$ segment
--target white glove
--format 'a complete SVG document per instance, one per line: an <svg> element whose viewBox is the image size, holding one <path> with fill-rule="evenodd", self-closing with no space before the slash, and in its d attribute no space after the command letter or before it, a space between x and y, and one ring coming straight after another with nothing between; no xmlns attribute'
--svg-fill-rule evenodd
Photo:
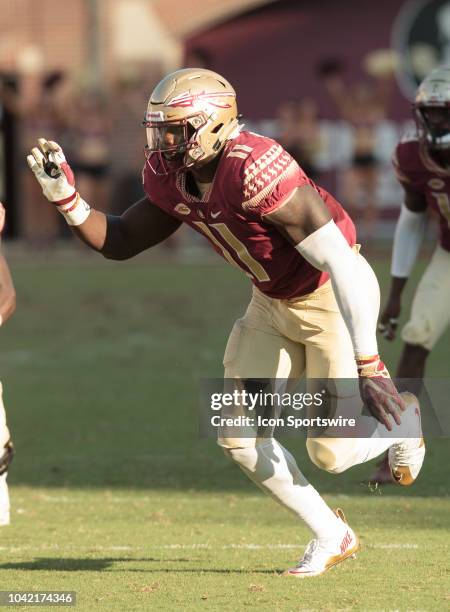
<svg viewBox="0 0 450 612"><path fill-rule="evenodd" d="M39 148L35 147L31 150L31 155L27 155L27 163L34 174L43 191L44 196L51 202L56 205L57 209L65 218L68 224L74 226L79 225L85 221L90 213L90 207L80 197L75 188L75 180L74 175L65 157L61 147L55 142L40 138L38 142Z"/></svg>

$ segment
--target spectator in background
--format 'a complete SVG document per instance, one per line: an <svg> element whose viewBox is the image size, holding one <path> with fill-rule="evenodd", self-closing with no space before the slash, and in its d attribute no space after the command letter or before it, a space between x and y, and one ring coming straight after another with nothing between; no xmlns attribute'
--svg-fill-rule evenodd
<svg viewBox="0 0 450 612"><path fill-rule="evenodd" d="M143 153L146 142L146 135L142 123L144 117L148 96L147 88L143 85L139 75L131 70L121 76L114 89L114 105L112 113L112 121L114 128L111 133L110 143L111 147L112 187L112 213L121 214L130 201L137 201L144 197L141 175L145 159Z"/></svg>
<svg viewBox="0 0 450 612"><path fill-rule="evenodd" d="M147 64L123 67L121 76L115 85L113 98L114 104L112 109L111 120L114 127L111 131L110 139L112 187L110 213L121 214L131 201L137 202L145 197L142 181L142 172L145 161L144 148L147 143L146 132L143 123L147 106L149 94L161 77L161 68L158 64ZM180 232L171 236L164 242L164 247L173 253L177 251L180 241Z"/></svg>
<svg viewBox="0 0 450 612"><path fill-rule="evenodd" d="M278 140L283 147L292 155L296 146L297 109L296 101L292 100L288 100L283 102L279 105L276 113L277 131Z"/></svg>
<svg viewBox="0 0 450 612"><path fill-rule="evenodd" d="M64 82L64 76L59 72L54 72L45 76L41 71L24 71L19 77L17 88L5 83L0 84L0 101L15 118L17 123L18 139L17 155L19 179L16 184L22 191L17 200L21 202L20 217L21 234L29 245L37 247L46 247L58 237L60 230L60 220L55 220L54 215L42 212L40 204L42 197L42 192L29 173L23 160L29 150L43 134L50 134L49 138L58 141L64 129L65 123L65 116L63 99L64 93L62 86Z"/></svg>
<svg viewBox="0 0 450 612"><path fill-rule="evenodd" d="M322 145L318 115L318 108L316 102L311 98L302 98L298 104L297 133L297 137L298 163L311 178L315 180L319 173L317 167L317 157L321 151Z"/></svg>
<svg viewBox="0 0 450 612"><path fill-rule="evenodd" d="M187 50L185 56L184 60L183 67L188 68L202 68L207 69L214 70L212 57L210 53L205 48L201 47L194 47Z"/></svg>
<svg viewBox="0 0 450 612"><path fill-rule="evenodd" d="M85 88L78 92L74 97L68 113L68 126L63 140L73 160L73 169L76 173L79 184L79 188L85 195L87 201L96 201L102 211L108 212L109 202L108 184L107 180L110 167L110 142L111 122L110 109L106 101L106 96L100 90L92 88Z"/></svg>
<svg viewBox="0 0 450 612"><path fill-rule="evenodd" d="M306 173L313 179L317 178L318 174L316 163L317 156L321 149L320 127L318 119L318 111L317 106L314 100L310 98L304 98L297 102L293 100L283 102L278 109L276 118L277 122L277 138L280 143L292 156Z"/></svg>
<svg viewBox="0 0 450 612"><path fill-rule="evenodd" d="M378 182L378 172L379 164L376 154L376 134L375 130L379 122L386 118L389 99L392 88L392 79L384 76L375 80L363 80L349 86L344 80L344 68L338 61L324 61L319 68L319 73L328 92L335 104L340 118L349 123L352 130L353 155L351 165L342 177L342 198L351 216L357 221L362 218L362 229L366 239L373 239L378 213L376 194Z"/></svg>

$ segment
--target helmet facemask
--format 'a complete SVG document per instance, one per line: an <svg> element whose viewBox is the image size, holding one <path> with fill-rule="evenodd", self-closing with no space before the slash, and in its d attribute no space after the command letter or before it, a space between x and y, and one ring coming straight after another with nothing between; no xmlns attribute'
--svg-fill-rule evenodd
<svg viewBox="0 0 450 612"><path fill-rule="evenodd" d="M159 115L159 113L149 113L143 123L146 128L147 136L146 158L152 171L159 176L187 169L202 159L204 155L197 137L199 130L208 123L206 117L201 113L176 120L165 121L151 115Z"/></svg>
<svg viewBox="0 0 450 612"><path fill-rule="evenodd" d="M434 150L450 150L450 106L446 105L422 105L416 104L414 107L414 114L420 138L425 141L428 147Z"/></svg>

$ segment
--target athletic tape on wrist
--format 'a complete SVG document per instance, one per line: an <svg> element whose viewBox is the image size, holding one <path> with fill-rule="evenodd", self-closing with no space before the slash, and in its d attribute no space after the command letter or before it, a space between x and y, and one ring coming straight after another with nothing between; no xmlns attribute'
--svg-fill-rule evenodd
<svg viewBox="0 0 450 612"><path fill-rule="evenodd" d="M58 211L62 214L66 221L68 225L72 226L76 226L80 225L85 222L89 215L91 210L89 205L82 199L77 192L75 200L63 205L57 205Z"/></svg>

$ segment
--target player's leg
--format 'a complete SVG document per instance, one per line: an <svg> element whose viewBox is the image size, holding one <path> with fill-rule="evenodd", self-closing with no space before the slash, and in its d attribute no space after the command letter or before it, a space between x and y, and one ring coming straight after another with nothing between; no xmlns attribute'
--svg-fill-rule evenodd
<svg viewBox="0 0 450 612"><path fill-rule="evenodd" d="M419 397L422 388L423 380L425 374L426 362L431 350L421 346L405 343L403 349L397 368L396 375L398 379L398 389L401 391L409 391Z"/></svg>
<svg viewBox="0 0 450 612"><path fill-rule="evenodd" d="M397 378L397 387L400 392L405 391L409 391L419 398L421 392L427 359L430 351L418 345L413 345L406 343L403 348L402 354L398 365L396 374ZM389 465L388 452L386 452L376 466L375 470L368 479L370 483L382 485L389 484L393 484L396 482L392 475L391 470Z"/></svg>
<svg viewBox="0 0 450 612"><path fill-rule="evenodd" d="M393 424L393 431L388 433L384 425L380 423L372 416L361 413L362 405L360 400L356 367L351 340L331 289L327 290L320 290L306 300L303 311L299 308L301 329L306 350L306 374L308 379L335 379L335 416L355 417L357 422L353 436L346 438L333 436L333 431L329 429L325 434L315 437L308 437L307 447L311 460L319 467L333 473L339 473L357 464L365 462L378 456L394 444L398 444L407 437L412 438L419 425L415 412L416 405L411 396L408 400L409 406L405 412L401 427ZM363 269L366 286L361 288L368 296L376 320L379 307L379 288L372 269L363 257L359 255L359 262Z"/></svg>
<svg viewBox="0 0 450 612"><path fill-rule="evenodd" d="M7 482L7 475L9 466L13 456L13 446L10 438L10 434L6 424L6 415L2 397L2 387L0 382L0 525L7 525L10 521L10 509L9 494Z"/></svg>
<svg viewBox="0 0 450 612"><path fill-rule="evenodd" d="M418 285L412 304L410 318L402 330L402 338L405 344L397 372L398 378L413 379L423 379L427 357L450 323L450 253L438 246L435 250L431 260Z"/></svg>
<svg viewBox="0 0 450 612"><path fill-rule="evenodd" d="M406 343L403 348L396 374L397 378L397 387L400 392L405 391L409 391L419 398L422 389L423 379L425 373L426 361L430 351L418 345L414 345ZM396 482L392 475L389 464L388 453L387 451L376 466L375 470L369 478L368 481L372 483L381 485L392 484Z"/></svg>
<svg viewBox="0 0 450 612"><path fill-rule="evenodd" d="M416 290L411 309L411 316L402 331L402 337L405 343L397 369L398 386L401 391L407 390L418 396L420 395L427 359L434 346L449 325L450 319L450 253L438 246ZM369 479L372 483L385 484L394 482L388 463L387 453Z"/></svg>
<svg viewBox="0 0 450 612"><path fill-rule="evenodd" d="M292 454L272 437L233 437L222 432L218 442L228 456L263 490L279 503L305 522L318 538L328 538L342 530L342 521L335 515L300 471ZM302 346L283 337L271 324L273 301L256 291L244 319L237 321L232 331L225 353L224 360L226 385L236 381L237 385L256 379L297 379L302 375L304 368L304 350Z"/></svg>

